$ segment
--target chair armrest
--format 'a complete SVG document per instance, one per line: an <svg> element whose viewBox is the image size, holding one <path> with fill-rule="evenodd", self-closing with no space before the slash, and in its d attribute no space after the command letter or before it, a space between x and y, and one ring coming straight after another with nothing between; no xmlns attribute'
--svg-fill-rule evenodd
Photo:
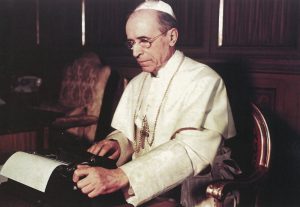
<svg viewBox="0 0 300 207"><path fill-rule="evenodd" d="M67 116L56 119L52 124L53 127L63 129L67 129L75 127L84 127L89 126L95 124L97 124L98 120L98 117L90 115L74 115L72 116Z"/></svg>
<svg viewBox="0 0 300 207"><path fill-rule="evenodd" d="M248 176L231 180L226 179L222 180L216 180L209 183L206 189L206 195L207 197L211 197L218 200L219 201L224 201L225 198L227 194L235 190L239 190L245 188L249 188L249 186L253 186L253 184L258 184L265 176L268 169L264 167L260 167L262 168L257 169L254 173Z"/></svg>

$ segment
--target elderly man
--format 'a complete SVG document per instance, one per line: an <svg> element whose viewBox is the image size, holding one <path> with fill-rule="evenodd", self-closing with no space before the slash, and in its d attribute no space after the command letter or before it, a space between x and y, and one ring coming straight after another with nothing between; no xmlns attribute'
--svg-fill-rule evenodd
<svg viewBox="0 0 300 207"><path fill-rule="evenodd" d="M129 17L126 24L127 44L143 72L132 79L126 88L114 115L112 125L116 130L105 139L90 147L87 151L100 156L107 155L111 158L117 160L118 169L109 170L100 167L78 166L72 179L82 191L90 197L113 192L122 189L127 202L136 206L146 202L166 192L180 184L188 178L198 174L208 166L212 164L222 140L236 135L230 107L223 81L214 71L207 66L189 58L175 48L178 37L178 33L175 16L170 6L162 1L151 2L147 1L138 6Z"/></svg>

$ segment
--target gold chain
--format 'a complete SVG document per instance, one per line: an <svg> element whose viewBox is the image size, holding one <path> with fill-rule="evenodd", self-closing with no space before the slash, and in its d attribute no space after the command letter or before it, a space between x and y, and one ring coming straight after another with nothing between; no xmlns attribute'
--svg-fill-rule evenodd
<svg viewBox="0 0 300 207"><path fill-rule="evenodd" d="M147 141L150 146L152 146L153 143L155 138L155 133L159 115L163 104L168 94L169 89L172 82L175 76L179 70L184 60L184 56L182 56L182 58L176 70L172 76L169 82L165 91L161 102L157 112L154 124L153 131L153 135L151 140L148 140L150 136L147 137ZM136 136L136 128L135 126L135 130L134 143L135 141L134 150L135 152L139 152L140 148L141 148L141 142L140 138L139 141ZM144 87L147 75L145 75L140 92L138 98L137 102L138 104ZM134 121L136 120L137 116L137 107L134 114ZM139 108L140 110L143 101L141 101Z"/></svg>
<svg viewBox="0 0 300 207"><path fill-rule="evenodd" d="M135 121L137 117L137 107L135 110L134 116L133 114L134 118L134 151L138 153L141 146L141 140L139 139L137 139L136 134L136 128ZM140 102L141 94L143 90L146 78L147 78L147 74L146 74L143 80L143 82L138 96L137 103L138 104ZM140 105L138 110L140 110L141 106L141 103Z"/></svg>

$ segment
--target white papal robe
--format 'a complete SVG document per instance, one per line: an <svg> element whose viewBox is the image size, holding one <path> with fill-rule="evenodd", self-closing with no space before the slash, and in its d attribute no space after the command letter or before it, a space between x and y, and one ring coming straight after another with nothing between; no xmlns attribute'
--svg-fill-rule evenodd
<svg viewBox="0 0 300 207"><path fill-rule="evenodd" d="M142 72L130 81L123 94L113 118L112 125L116 130L108 138L117 140L121 148L121 155L117 163L129 178L130 187L126 201L136 206L149 200L167 191L181 183L190 176L196 175L213 162L222 138L229 138L235 136L235 129L230 106L228 100L225 86L219 75L206 65L202 64L184 56L182 52L176 51L166 64L158 72L157 76L153 77L150 73ZM139 135L136 130L141 130L142 119L146 115L149 126L149 141L155 136L152 144L145 141L145 146L137 152L133 150L134 138ZM172 135L179 129L186 129L176 134L175 138L171 139ZM199 129L194 130L189 128Z"/></svg>

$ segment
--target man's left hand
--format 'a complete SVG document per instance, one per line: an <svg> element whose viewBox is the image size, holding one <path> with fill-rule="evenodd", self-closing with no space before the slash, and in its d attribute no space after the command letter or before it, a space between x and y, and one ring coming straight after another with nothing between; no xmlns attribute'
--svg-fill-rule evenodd
<svg viewBox="0 0 300 207"><path fill-rule="evenodd" d="M74 172L73 176L73 180L77 185L77 186L83 193L89 195L87 196L91 198L95 197L99 195L111 193L116 191L128 185L128 179L126 175L120 168L114 169L107 169L100 167L92 167L85 165L78 165L76 170Z"/></svg>

